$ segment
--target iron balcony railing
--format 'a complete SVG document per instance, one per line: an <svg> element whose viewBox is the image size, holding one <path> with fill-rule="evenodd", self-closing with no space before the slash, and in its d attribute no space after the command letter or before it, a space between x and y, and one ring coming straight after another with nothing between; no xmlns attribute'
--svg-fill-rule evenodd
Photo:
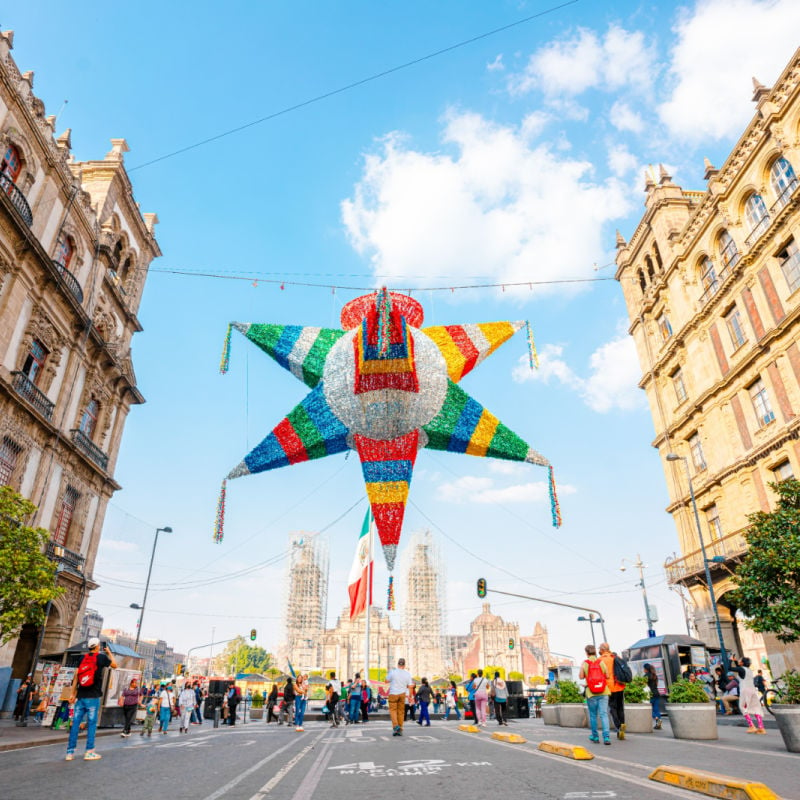
<svg viewBox="0 0 800 800"><path fill-rule="evenodd" d="M664 564L669 584L675 584L690 577L702 575L705 568L702 551L698 549ZM744 534L747 529L743 529L719 538L715 538L705 544L706 557L710 560L716 557L721 557L728 559L743 555L747 551L748 547Z"/></svg>
<svg viewBox="0 0 800 800"><path fill-rule="evenodd" d="M712 279L709 280L701 297L701 303L704 304L708 302L719 290L727 279L730 273L726 265L719 273L715 273Z"/></svg>
<svg viewBox="0 0 800 800"><path fill-rule="evenodd" d="M13 389L40 413L49 420L52 416L54 408L54 403L50 401L44 393L35 386L25 373L18 371L12 373L12 385Z"/></svg>
<svg viewBox="0 0 800 800"><path fill-rule="evenodd" d="M108 460L108 455L101 450L81 429L72 429L70 432L74 443L85 455L104 470L107 470Z"/></svg>
<svg viewBox="0 0 800 800"><path fill-rule="evenodd" d="M776 201L772 206L770 210L770 214L775 215L787 205L799 184L797 178L793 177L778 197Z"/></svg>
<svg viewBox="0 0 800 800"><path fill-rule="evenodd" d="M59 274L61 282L64 284L65 288L69 291L79 304L82 304L84 296L81 286L73 274L59 261L53 260L53 265Z"/></svg>
<svg viewBox="0 0 800 800"><path fill-rule="evenodd" d="M753 229L744 241L747 248L751 247L762 235L769 228L771 220L769 214L765 212L755 225Z"/></svg>
<svg viewBox="0 0 800 800"><path fill-rule="evenodd" d="M27 225L31 228L33 221L33 216L29 205L24 195L8 174L0 172L0 189L7 194L14 206L23 218Z"/></svg>
<svg viewBox="0 0 800 800"><path fill-rule="evenodd" d="M45 553L47 557L69 569L82 573L84 569L84 557L51 540L47 542Z"/></svg>

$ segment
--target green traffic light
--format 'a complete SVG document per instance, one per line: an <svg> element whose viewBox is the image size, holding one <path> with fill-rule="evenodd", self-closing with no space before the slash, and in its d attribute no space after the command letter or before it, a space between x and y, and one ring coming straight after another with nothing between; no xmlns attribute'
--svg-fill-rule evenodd
<svg viewBox="0 0 800 800"><path fill-rule="evenodd" d="M485 598L487 591L486 580L482 578L477 580L477 594L479 598Z"/></svg>

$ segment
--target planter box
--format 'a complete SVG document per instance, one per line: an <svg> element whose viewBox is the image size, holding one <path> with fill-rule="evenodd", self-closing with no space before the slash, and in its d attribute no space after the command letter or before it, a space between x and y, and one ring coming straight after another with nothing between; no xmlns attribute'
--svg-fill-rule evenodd
<svg viewBox="0 0 800 800"><path fill-rule="evenodd" d="M786 749L790 752L800 752L800 705L778 704L773 703L770 707L772 711L780 732L783 738Z"/></svg>
<svg viewBox="0 0 800 800"><path fill-rule="evenodd" d="M666 709L674 738L696 740L718 740L716 713L715 703L708 703L666 703Z"/></svg>
<svg viewBox="0 0 800 800"><path fill-rule="evenodd" d="M626 728L626 733L652 733L653 729L652 706L648 703L637 703L635 704L625 704L624 708Z"/></svg>
<svg viewBox="0 0 800 800"><path fill-rule="evenodd" d="M250 719L255 720L259 720L263 719L264 709L263 707L259 708L252 708L252 706L249 710L249 715Z"/></svg>
<svg viewBox="0 0 800 800"><path fill-rule="evenodd" d="M588 728L588 717L587 706L584 704L567 704L558 704L558 715L559 725L563 727L580 728Z"/></svg>
<svg viewBox="0 0 800 800"><path fill-rule="evenodd" d="M558 716L559 704L545 704L542 705L542 716L545 725L559 725Z"/></svg>

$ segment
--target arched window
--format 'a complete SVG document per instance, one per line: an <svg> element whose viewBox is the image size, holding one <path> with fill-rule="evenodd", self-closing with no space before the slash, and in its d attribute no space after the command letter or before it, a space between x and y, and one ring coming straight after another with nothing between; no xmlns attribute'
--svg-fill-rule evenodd
<svg viewBox="0 0 800 800"><path fill-rule="evenodd" d="M773 213L783 208L796 189L798 181L793 168L788 160L782 157L774 162L770 171L770 182L777 199L772 208Z"/></svg>
<svg viewBox="0 0 800 800"><path fill-rule="evenodd" d="M13 440L6 435L0 442L0 486L4 486L9 485L20 455L23 449Z"/></svg>
<svg viewBox="0 0 800 800"><path fill-rule="evenodd" d="M703 297L704 300L709 298L715 294L719 286L719 281L714 263L707 256L702 259L700 264L701 280L705 291Z"/></svg>
<svg viewBox="0 0 800 800"><path fill-rule="evenodd" d="M753 193L748 198L745 204L745 216L749 234L746 240L748 244L752 244L765 231L769 225L769 215L763 199L759 194Z"/></svg>
<svg viewBox="0 0 800 800"><path fill-rule="evenodd" d="M100 410L99 404L96 399L91 399L82 415L79 427L84 434L91 439L96 428Z"/></svg>
<svg viewBox="0 0 800 800"><path fill-rule="evenodd" d="M653 242L653 253L655 258L658 271L661 272L663 271L663 263L661 258L659 249L657 243Z"/></svg>
<svg viewBox="0 0 800 800"><path fill-rule="evenodd" d="M645 262L648 276L651 281L654 280L655 274L652 260L649 255L645 255Z"/></svg>
<svg viewBox="0 0 800 800"><path fill-rule="evenodd" d="M647 290L647 285L645 277L643 270L640 269L637 274L640 287L643 293Z"/></svg>
<svg viewBox="0 0 800 800"><path fill-rule="evenodd" d="M56 257L55 259L63 268L68 269L74 253L74 247L71 238L62 234L59 238L56 249Z"/></svg>
<svg viewBox="0 0 800 800"><path fill-rule="evenodd" d="M125 283L128 279L131 268L132 261L130 256L125 259L124 263L120 269L118 274L121 283Z"/></svg>
<svg viewBox="0 0 800 800"><path fill-rule="evenodd" d="M719 253L722 264L724 268L735 266L739 259L738 250L735 242L727 230L723 230L720 234L718 239Z"/></svg>
<svg viewBox="0 0 800 800"><path fill-rule="evenodd" d="M7 176L15 182L22 168L22 162L18 149L13 145L9 145L0 164L0 173Z"/></svg>
<svg viewBox="0 0 800 800"><path fill-rule="evenodd" d="M37 339L33 339L31 343L29 351L23 364L22 371L31 383L37 385L41 376L48 354L47 348Z"/></svg>

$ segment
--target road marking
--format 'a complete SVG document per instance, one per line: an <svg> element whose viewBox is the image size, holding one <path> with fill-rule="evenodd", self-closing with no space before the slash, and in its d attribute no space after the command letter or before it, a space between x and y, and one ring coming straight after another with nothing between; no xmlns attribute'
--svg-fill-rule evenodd
<svg viewBox="0 0 800 800"><path fill-rule="evenodd" d="M312 765L308 773L293 796L292 800L311 800L315 790L321 779L333 753L332 748L328 745L324 745L319 754L316 761Z"/></svg>
<svg viewBox="0 0 800 800"><path fill-rule="evenodd" d="M355 762L328 767L328 770L335 770L341 775L364 775L368 777L393 777L420 776L440 774L444 768L478 766L492 766L491 762L485 761L457 762L453 764L446 762L442 759L410 759L397 761L396 766L377 764L371 761L365 762Z"/></svg>
<svg viewBox="0 0 800 800"><path fill-rule="evenodd" d="M308 745L283 766L275 775L250 798L250 800L259 800L267 795L288 773L314 746L313 742L312 744Z"/></svg>
<svg viewBox="0 0 800 800"><path fill-rule="evenodd" d="M248 776L259 769L285 751L289 749L297 747L297 740L292 738L282 747L274 751L263 759L239 774L230 781L202 800L217 800L226 794ZM312 744L316 744L322 737L325 733L320 733L314 740Z"/></svg>

